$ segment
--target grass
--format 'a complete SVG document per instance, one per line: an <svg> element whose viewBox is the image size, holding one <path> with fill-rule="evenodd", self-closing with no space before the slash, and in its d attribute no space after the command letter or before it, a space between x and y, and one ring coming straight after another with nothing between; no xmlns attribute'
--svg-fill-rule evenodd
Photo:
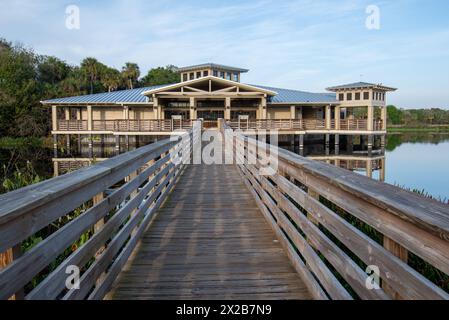
<svg viewBox="0 0 449 320"><path fill-rule="evenodd" d="M389 127L387 128L387 132L449 132L449 125L446 125L442 126L422 126L396 127Z"/></svg>

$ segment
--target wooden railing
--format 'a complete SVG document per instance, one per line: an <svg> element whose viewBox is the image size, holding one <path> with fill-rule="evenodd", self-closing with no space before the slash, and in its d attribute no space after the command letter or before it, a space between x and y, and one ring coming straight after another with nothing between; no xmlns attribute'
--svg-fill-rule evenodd
<svg viewBox="0 0 449 320"><path fill-rule="evenodd" d="M58 130L65 131L84 131L88 130L88 124L86 120L58 120L57 127Z"/></svg>
<svg viewBox="0 0 449 320"><path fill-rule="evenodd" d="M193 120L183 120L166 119L162 120L92 120L92 131L130 132L170 132L176 130L188 130L192 128ZM62 131L88 131L88 122L85 120L58 120L57 130Z"/></svg>
<svg viewBox="0 0 449 320"><path fill-rule="evenodd" d="M230 151L229 142L233 140L234 155L246 184L254 196L262 212L286 250L292 263L316 299L448 299L449 295L430 279L436 275L446 289L449 272L449 206L390 185L379 182L331 165L301 157L293 153L255 140L227 130L227 146ZM270 163L273 169L272 175L262 175L260 170L265 163ZM367 277L369 273L379 271L379 289L375 287L376 274Z"/></svg>
<svg viewBox="0 0 449 320"><path fill-rule="evenodd" d="M109 288L133 250L138 240L173 186L183 167L176 159L190 156L190 142L180 137L173 137L115 157L89 167L8 193L0 196L0 255L4 252L12 252L12 248L18 249L26 243L35 242L37 243L21 255L15 255L14 260L0 271L0 299L6 299L14 295L28 299L100 299L107 293ZM75 267L81 272L79 289L67 290L66 280Z"/></svg>

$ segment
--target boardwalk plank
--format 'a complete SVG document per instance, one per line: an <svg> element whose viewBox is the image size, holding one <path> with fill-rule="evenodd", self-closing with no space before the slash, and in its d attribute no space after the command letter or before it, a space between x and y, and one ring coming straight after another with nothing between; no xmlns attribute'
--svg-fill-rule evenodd
<svg viewBox="0 0 449 320"><path fill-rule="evenodd" d="M147 231L133 256L128 262L107 298L120 299L307 299L312 298L305 285L289 262L288 258L263 216L234 166L218 165L191 165L187 169L162 208L153 224Z"/></svg>

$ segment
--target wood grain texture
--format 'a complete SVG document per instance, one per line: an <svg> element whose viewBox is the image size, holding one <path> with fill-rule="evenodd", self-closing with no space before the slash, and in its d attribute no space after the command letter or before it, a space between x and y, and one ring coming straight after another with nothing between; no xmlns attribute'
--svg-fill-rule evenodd
<svg viewBox="0 0 449 320"><path fill-rule="evenodd" d="M133 259L127 263L107 298L120 299L309 299L312 298L304 283L290 263L288 258L270 227L266 222L253 197L244 184L235 166L217 165L189 165L166 202L159 211L157 218L143 236L138 250L133 253Z"/></svg>

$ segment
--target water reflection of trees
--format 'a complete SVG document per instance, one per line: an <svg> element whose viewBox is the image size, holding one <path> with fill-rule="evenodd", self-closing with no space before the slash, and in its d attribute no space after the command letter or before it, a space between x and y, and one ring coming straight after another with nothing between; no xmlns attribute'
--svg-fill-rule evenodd
<svg viewBox="0 0 449 320"><path fill-rule="evenodd" d="M386 141L386 150L391 152L404 143L422 143L437 144L441 143L445 141L449 141L449 134L443 133L416 132L405 132L403 133L398 133L388 134Z"/></svg>

